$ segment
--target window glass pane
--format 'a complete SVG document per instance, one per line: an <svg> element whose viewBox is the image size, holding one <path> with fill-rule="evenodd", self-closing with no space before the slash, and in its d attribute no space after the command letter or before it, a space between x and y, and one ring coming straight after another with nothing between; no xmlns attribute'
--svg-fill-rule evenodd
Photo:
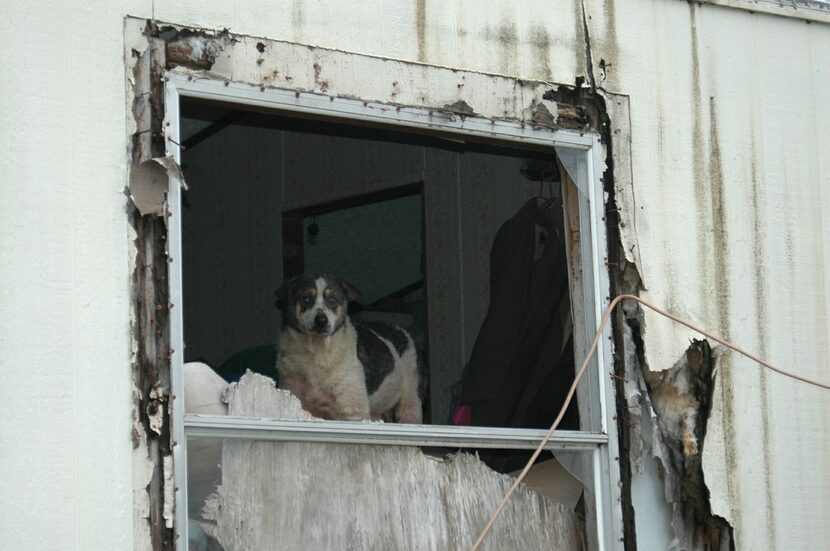
<svg viewBox="0 0 830 551"><path fill-rule="evenodd" d="M440 424L540 428L548 426L560 408L574 373L575 330L571 312L584 312L570 298L580 270L567 270L571 249L581 233L578 210L568 214L563 207L562 175L553 148L517 149L511 146L457 142L327 120L303 120L280 112L262 113L184 98L181 108L182 165L190 188L183 196L182 222L185 361L203 361L230 383L249 369L276 379L280 329L297 308L312 314L293 324L303 331L334 331L348 314L356 328L351 346L364 354L357 357L366 369L364 382L370 397L368 413L332 406L344 385L326 389L307 378L279 383L292 389L318 417L341 419L363 414L386 420ZM280 312L274 306L274 291L296 274L319 272L332 276L319 291L312 285L309 305L299 305L300 293L287 293ZM584 404L573 403L561 425L565 429L597 428ZM418 365L389 388L407 351L410 338ZM343 281L362 292L341 309ZM337 304L313 302L333 288ZM379 329L378 323L392 324L406 331Z"/></svg>

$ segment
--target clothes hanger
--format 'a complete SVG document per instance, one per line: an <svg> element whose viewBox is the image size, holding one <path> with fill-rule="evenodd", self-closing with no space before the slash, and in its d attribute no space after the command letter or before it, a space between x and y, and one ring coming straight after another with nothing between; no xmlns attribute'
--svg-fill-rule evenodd
<svg viewBox="0 0 830 551"><path fill-rule="evenodd" d="M544 175L544 171L540 171L539 190L536 199L536 222L540 225L549 229L555 227L556 222L555 211L554 207L559 203L559 199L553 195L553 183L552 179L548 179L548 193L546 198L543 194L545 180Z"/></svg>

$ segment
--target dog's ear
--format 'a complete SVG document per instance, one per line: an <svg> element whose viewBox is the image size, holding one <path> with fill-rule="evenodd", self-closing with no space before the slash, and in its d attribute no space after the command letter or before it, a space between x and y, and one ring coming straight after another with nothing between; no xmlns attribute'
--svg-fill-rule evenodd
<svg viewBox="0 0 830 551"><path fill-rule="evenodd" d="M278 309L284 312L289 300L291 292L299 279L300 276L295 276L285 281L275 292L276 301L275 304Z"/></svg>
<svg viewBox="0 0 830 551"><path fill-rule="evenodd" d="M361 293L353 284L343 281L340 284L345 294L346 299L351 302L357 299L361 296Z"/></svg>

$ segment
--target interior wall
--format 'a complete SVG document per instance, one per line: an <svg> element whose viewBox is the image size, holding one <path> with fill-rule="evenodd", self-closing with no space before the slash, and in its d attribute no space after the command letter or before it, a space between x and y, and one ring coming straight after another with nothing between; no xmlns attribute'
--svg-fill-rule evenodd
<svg viewBox="0 0 830 551"><path fill-rule="evenodd" d="M331 270L336 270L332 275L348 282L360 291L360 303L367 305L421 281L423 277L422 257L423 249L423 230L422 195L418 194L403 196L304 217L303 261L305 273L327 273ZM318 234L312 239L309 234L310 229L316 227Z"/></svg>
<svg viewBox="0 0 830 551"><path fill-rule="evenodd" d="M538 191L538 185L521 176L522 159L481 153L463 153L405 144L235 126L230 126L189 150L183 160L190 190L186 192L185 271L185 328L188 359L203 359L215 367L243 348L276 342L280 318L274 304L274 291L282 281L281 212L423 181L425 242L432 414L433 422L448 422L451 384L458 382L489 304L490 248L497 229ZM199 332L187 331L198 324Z"/></svg>
<svg viewBox="0 0 830 551"><path fill-rule="evenodd" d="M280 207L283 190L283 133L252 127L230 126L191 149L183 157L184 172L189 188L184 194L184 223L188 229L183 234L184 275L185 357L187 361L202 360L214 367L220 366L228 356L244 348L273 343L279 319L275 304L274 290L282 283L282 224Z"/></svg>

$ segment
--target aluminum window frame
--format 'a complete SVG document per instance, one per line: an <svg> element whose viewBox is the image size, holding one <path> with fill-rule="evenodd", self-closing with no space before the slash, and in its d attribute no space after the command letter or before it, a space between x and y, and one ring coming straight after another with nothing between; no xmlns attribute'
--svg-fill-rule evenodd
<svg viewBox="0 0 830 551"><path fill-rule="evenodd" d="M402 127L446 135L473 136L520 147L524 144L549 147L552 155L558 153L580 192L580 227L582 251L586 336L595 333L603 310L609 303L609 281L606 267L607 241L603 215L604 201L601 177L605 154L598 134L539 128L512 120L497 120L471 116L463 117L419 107L403 107L288 89L264 88L247 84L167 73L165 77L165 116L166 154L181 164L180 129L180 98L195 98L282 112L327 117L336 122L374 124L394 129ZM305 421L185 414L184 407L183 277L182 270L181 183L171 178L167 196L170 316L173 459L174 463L176 549L186 551L188 539L187 492L187 439L192 437L249 438L263 440L476 448L529 449L537 447L546 430L428 425L408 425L336 421ZM558 431L545 448L550 450L577 451L590 454L598 547L600 551L621 550L623 534L617 430L614 418L615 390L603 374L614 373L610 326L606 329L586 378L592 405L595 396L600 408L590 408L590 422L595 431Z"/></svg>

